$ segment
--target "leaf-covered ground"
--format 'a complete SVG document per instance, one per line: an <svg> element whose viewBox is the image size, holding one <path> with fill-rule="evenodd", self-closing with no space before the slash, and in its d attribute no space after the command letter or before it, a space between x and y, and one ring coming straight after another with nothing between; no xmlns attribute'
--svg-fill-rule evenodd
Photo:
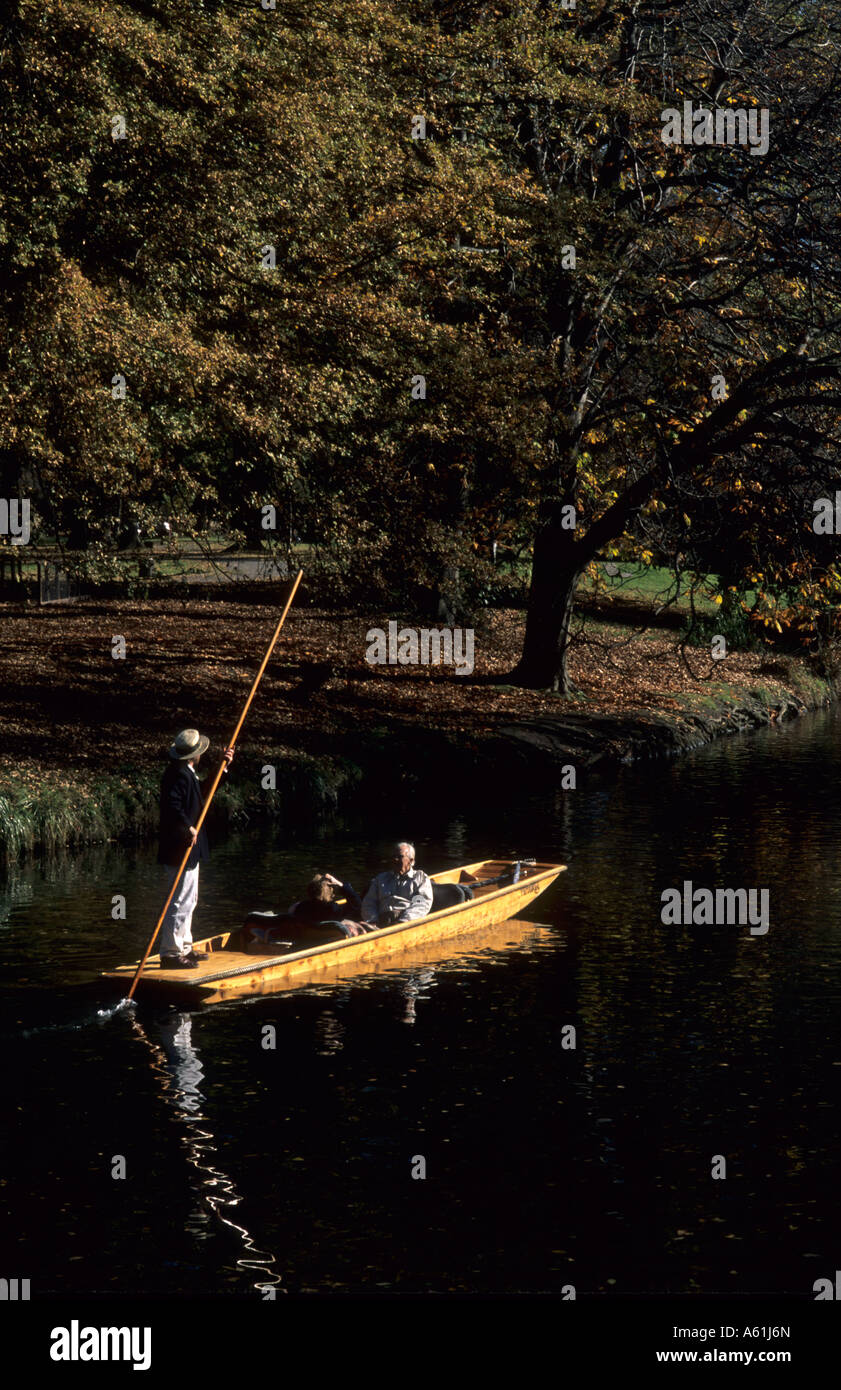
<svg viewBox="0 0 841 1390"><path fill-rule="evenodd" d="M325 751L331 737L382 728L393 722L463 732L471 738L516 719L557 713L680 714L705 711L751 692L773 707L788 696L807 697L814 688L803 663L758 652L734 652L716 663L700 648L688 652L691 673L679 657L676 632L623 626L590 616L570 662L577 695L570 699L513 688L504 682L520 650L524 615L516 611L494 611L475 633L475 670L471 676L457 676L451 667L368 666L368 629L386 629L390 615L322 612L300 608L292 610L240 739L240 748L259 754L262 747ZM216 749L230 736L279 613L277 604L174 600L88 602L37 609L0 605L0 716L3 733L0 754L0 785L58 780L124 767L153 770L178 729L191 724L209 733ZM125 637L126 658L112 657L113 637Z"/></svg>

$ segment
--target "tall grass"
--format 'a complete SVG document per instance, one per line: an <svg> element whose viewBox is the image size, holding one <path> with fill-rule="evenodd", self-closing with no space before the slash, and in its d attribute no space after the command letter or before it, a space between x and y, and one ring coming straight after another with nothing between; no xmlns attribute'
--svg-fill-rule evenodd
<svg viewBox="0 0 841 1390"><path fill-rule="evenodd" d="M115 774L100 775L85 781L65 780L57 782L45 778L41 783L9 777L0 788L0 858L10 864L39 849L50 853L66 847L107 840L128 832L139 833L151 829L157 819L157 788L149 773L135 775L131 780Z"/></svg>
<svg viewBox="0 0 841 1390"><path fill-rule="evenodd" d="M76 780L64 775L61 780L7 775L0 783L0 862L10 865L40 850L48 854L88 844L118 839L150 838L157 831L160 773L124 767L113 772ZM246 756L237 764L237 776L222 781L210 814L216 823L241 824L267 817L291 822L332 813L363 777L361 769L343 759L317 758L285 749L267 753L259 762ZM262 766L269 763L276 768L276 789L262 789Z"/></svg>

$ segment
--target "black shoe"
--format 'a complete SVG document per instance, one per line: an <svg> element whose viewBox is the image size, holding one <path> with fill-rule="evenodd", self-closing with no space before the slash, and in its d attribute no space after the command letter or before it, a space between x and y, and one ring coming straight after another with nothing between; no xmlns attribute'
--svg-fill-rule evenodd
<svg viewBox="0 0 841 1390"><path fill-rule="evenodd" d="M186 953L186 959L194 963L208 959L209 957L208 953L192 949Z"/></svg>
<svg viewBox="0 0 841 1390"><path fill-rule="evenodd" d="M197 967L198 962L191 959L189 955L169 955L161 957L161 969L191 969Z"/></svg>

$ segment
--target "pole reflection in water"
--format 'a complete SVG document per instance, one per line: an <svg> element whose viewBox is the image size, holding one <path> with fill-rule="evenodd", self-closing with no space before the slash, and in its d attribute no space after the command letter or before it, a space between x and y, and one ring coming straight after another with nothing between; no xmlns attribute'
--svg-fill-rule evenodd
<svg viewBox="0 0 841 1390"><path fill-rule="evenodd" d="M186 1229L199 1240L206 1236L211 1222L214 1218L235 1233L246 1254L235 1261L238 1269L251 1274L258 1273L263 1276L252 1286L266 1297L275 1297L282 1281L273 1255L258 1249L246 1228L232 1219L232 1211L242 1200L230 1178L210 1160L217 1151L217 1142L202 1111L205 1098L200 1088L204 1075L199 1055L192 1041L192 1015L176 1011L167 1017L158 1019L150 1032L134 1015L132 1021L134 1029L147 1045L163 1092L181 1126L181 1137L187 1159L197 1176L196 1192L198 1204L188 1219ZM158 1034L159 1042L151 1035Z"/></svg>

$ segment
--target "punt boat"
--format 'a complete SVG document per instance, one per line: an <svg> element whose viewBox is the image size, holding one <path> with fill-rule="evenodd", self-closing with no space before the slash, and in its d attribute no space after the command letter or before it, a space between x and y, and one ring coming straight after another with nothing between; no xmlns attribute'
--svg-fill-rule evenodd
<svg viewBox="0 0 841 1390"><path fill-rule="evenodd" d="M565 870L566 865L523 861L487 860L430 875L433 887L433 909L427 916L369 932L361 936L327 940L315 945L286 940L254 939L253 923L271 923L271 914L252 914L243 926L195 941L193 946L209 956L190 971L162 968L159 955L150 955L137 987L137 995L160 1001L196 1005L267 994L299 984L314 983L373 969L386 957L397 968L399 954L430 943L479 931L510 919L541 895ZM102 978L127 990L137 967L138 961L104 972ZM282 937L290 934L282 924L278 929ZM275 919L285 925L289 918Z"/></svg>

